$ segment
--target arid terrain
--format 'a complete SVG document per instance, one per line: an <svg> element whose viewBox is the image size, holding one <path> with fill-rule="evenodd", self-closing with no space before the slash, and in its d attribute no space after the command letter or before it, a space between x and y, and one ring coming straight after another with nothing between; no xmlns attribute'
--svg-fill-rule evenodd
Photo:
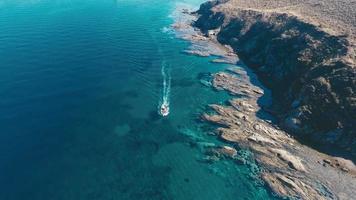
<svg viewBox="0 0 356 200"><path fill-rule="evenodd" d="M306 137L321 144L333 145L333 148L349 152L354 159L356 155L356 133L355 129L356 119L356 76L354 39L355 29L355 4L351 2L347 3L336 1L323 1L323 3L316 4L311 1L298 1L294 3L286 1L247 1L232 0L225 1L213 1L203 4L196 13L199 17L194 25L207 35L215 35L218 42L231 46L243 61L256 72L262 82L273 91L274 105L270 110L280 119L280 125L289 131L301 136ZM342 29L334 24L342 25Z"/></svg>
<svg viewBox="0 0 356 200"><path fill-rule="evenodd" d="M261 168L260 177L277 196L301 199L353 199L356 194L356 167L354 163L356 154L356 135L355 130L356 100L355 35L355 1L319 1L309 0L299 1L277 0L222 0L203 3L199 10L191 13L184 8L182 12L189 20L175 23L172 28L185 33L181 37L192 42L192 48L185 52L201 56L214 55L220 57L211 62L234 63L239 60L232 55L236 53L241 61L254 71L260 80L272 93L273 103L272 107L263 107L259 102L265 92L250 81L251 75L241 68L233 67L226 71L215 74L211 84L215 89L228 91L233 97L227 105L209 105L214 112L201 116L205 120L220 126L214 134L230 146L207 151L208 158L214 161L223 156L238 160L239 155L235 149L248 149L253 153L255 161ZM329 151L311 148L302 141L310 140L319 146L328 146ZM260 117L261 112L270 113L278 119L277 124ZM339 154L334 152L344 152Z"/></svg>
<svg viewBox="0 0 356 200"><path fill-rule="evenodd" d="M324 0L322 1L316 0L250 0L230 0L224 7L230 10L232 16L234 13L233 9L237 8L258 10L265 12L274 12L287 13L296 16L302 20L314 24L327 31L334 34L350 36L351 38L355 39L356 29L355 31L356 19L356 1L350 0Z"/></svg>
<svg viewBox="0 0 356 200"><path fill-rule="evenodd" d="M226 16L235 17L239 10L252 10L265 13L285 13L291 16L297 17L300 20L307 23L312 24L321 30L331 35L343 37L346 37L349 42L349 50L350 62L354 62L356 54L355 50L356 46L356 1L352 0L326 0L324 1L312 0L238 0L229 0L220 7L215 7L226 14Z"/></svg>

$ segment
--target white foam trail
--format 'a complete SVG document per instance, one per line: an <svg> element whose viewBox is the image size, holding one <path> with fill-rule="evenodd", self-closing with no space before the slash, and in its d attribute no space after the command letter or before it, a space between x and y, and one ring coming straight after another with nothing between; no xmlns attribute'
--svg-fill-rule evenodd
<svg viewBox="0 0 356 200"><path fill-rule="evenodd" d="M162 97L160 105L160 110L162 107L166 107L168 111L169 109L170 101L169 96L170 98L171 82L171 78L170 74L169 69L165 68L167 67L165 62L163 62L162 65L161 69L161 73L163 78L163 82Z"/></svg>
<svg viewBox="0 0 356 200"><path fill-rule="evenodd" d="M161 71L163 78L163 86L162 103L168 105L169 105L170 88L171 86L171 79L169 71L167 71L165 62L164 64L163 62L162 66Z"/></svg>

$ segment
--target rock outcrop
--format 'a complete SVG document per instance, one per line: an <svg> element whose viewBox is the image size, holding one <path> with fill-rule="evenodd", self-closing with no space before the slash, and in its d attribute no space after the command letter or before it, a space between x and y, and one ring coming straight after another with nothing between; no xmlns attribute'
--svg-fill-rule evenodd
<svg viewBox="0 0 356 200"><path fill-rule="evenodd" d="M300 144L287 133L265 120L259 118L258 115L260 108L257 102L265 92L256 85L251 84L249 77L243 69L239 68L234 68L224 72L220 72L214 75L212 85L218 90L225 90L232 94L235 98L231 99L228 106L218 105L209 105L216 113L204 114L201 118L219 126L216 131L216 135L225 142L237 146L241 149L247 149L253 153L253 158L261 169L260 177L276 195L283 197L289 197L297 199L348 199L355 195L356 187L356 167L352 162L339 158L335 158L319 153L312 149ZM239 156L237 151L230 147L223 147L215 148L211 147L207 152L209 162L216 161L223 157L238 159Z"/></svg>
<svg viewBox="0 0 356 200"><path fill-rule="evenodd" d="M336 149L341 149L351 153L355 159L356 153L356 77L354 32L330 30L334 27L327 27L316 24L318 17L300 18L291 7L271 6L264 10L262 5L253 7L253 3L259 0L249 1L248 7L239 0L216 0L204 3L196 13L199 19L193 24L207 35L214 33L218 41L223 44L230 45L243 61L254 70L265 85L272 90L274 101L273 109L279 118L282 126L287 130L301 136L309 138L319 143L332 145ZM355 30L355 19L350 19L339 23L349 23L350 30ZM356 8L356 4L344 4L351 6ZM312 1L303 0L300 4ZM278 0L281 4L286 1ZM329 0L324 2L329 4Z"/></svg>
<svg viewBox="0 0 356 200"><path fill-rule="evenodd" d="M253 170L275 194L284 198L289 196L293 199L352 199L356 194L356 167L353 162L345 159L329 156L318 152L306 146L302 145L287 133L274 124L266 114L265 109L261 110L261 105L265 105L266 101L270 99L269 91L263 89L253 73L240 63L240 67L234 66L222 72L214 74L211 81L201 80L202 84L213 87L217 90L223 90L229 92L233 98L228 105L210 105L212 112L202 115L202 119L218 126L215 132L210 132L206 134L217 136L226 143L226 145L204 144L205 157L201 160L208 163L217 162L222 159L231 159L240 164L250 165ZM214 16L215 8L226 4L231 1L213 1L202 5L197 15L184 12L172 26L175 30L177 36L191 42L188 53L201 56L208 56L213 55L221 63L235 63L239 60L234 54L229 42L222 45L217 38L222 42L219 36L224 30L224 24L229 22L224 14ZM210 26L210 20L219 22L214 25L213 29L200 27L205 33L187 25L196 22L203 26ZM294 118L290 122L301 122ZM237 53L237 47L232 46ZM250 0L246 2L259 1L257 0ZM280 93L276 92L282 96L284 91ZM207 17L204 21L200 19ZM255 163L259 166L257 170Z"/></svg>

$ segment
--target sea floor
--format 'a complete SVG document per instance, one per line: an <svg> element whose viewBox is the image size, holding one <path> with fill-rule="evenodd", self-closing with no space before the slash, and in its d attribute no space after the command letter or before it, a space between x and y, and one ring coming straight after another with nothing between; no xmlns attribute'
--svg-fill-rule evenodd
<svg viewBox="0 0 356 200"><path fill-rule="evenodd" d="M229 93L216 91L206 85L212 74L225 69L232 65L211 63L209 57L205 58L188 55L183 52L191 45L166 29L173 23L172 14L178 3L191 3L196 6L201 1L125 0L112 1L108 0L60 0L56 1L46 0L33 1L15 0L0 2L0 97L0 143L0 199L12 200L19 199L68 199L195 199L273 199L262 183L254 177L255 168L248 165L237 165L234 160L224 159L214 163L204 162L204 147L222 143L208 133L214 128L200 120L200 115L207 110L207 105L213 103L225 103L229 98ZM170 78L169 98L170 114L166 117L159 116L158 111L163 94L164 82L161 66L165 66Z"/></svg>

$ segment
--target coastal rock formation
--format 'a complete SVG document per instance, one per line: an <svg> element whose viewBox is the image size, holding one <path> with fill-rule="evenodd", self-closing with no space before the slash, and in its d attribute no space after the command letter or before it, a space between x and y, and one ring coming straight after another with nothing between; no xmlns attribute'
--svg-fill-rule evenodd
<svg viewBox="0 0 356 200"><path fill-rule="evenodd" d="M213 86L218 90L225 90L237 97L229 101L229 106L215 105L209 105L216 113L202 115L203 119L212 123L219 125L216 131L216 135L228 143L236 145L242 149L246 149L252 152L255 160L262 170L260 176L273 192L282 197L290 197L298 199L348 199L355 195L356 187L356 166L350 161L334 158L319 153L312 149L302 145L285 132L281 130L265 120L261 119L257 116L260 108L257 102L259 98L263 95L263 90L252 84L247 74L239 68L231 69L226 72L221 72L214 75ZM213 148L209 149L208 153L210 160L217 161L221 155L232 157L239 156L235 149L229 147L225 148Z"/></svg>
<svg viewBox="0 0 356 200"><path fill-rule="evenodd" d="M355 44L356 4L348 1L342 2L329 0L321 2L312 0L294 1L283 0L269 1L254 0L250 1L242 0L217 0L204 3L196 13L198 17L194 25L209 37L213 33L218 41L223 44L230 45L243 61L255 71L264 84L272 90L274 101L273 109L279 118L283 127L299 136L310 138L319 143L333 145L333 148L342 149L356 156L356 88Z"/></svg>
<svg viewBox="0 0 356 200"><path fill-rule="evenodd" d="M286 132L274 124L269 118L265 118L266 108L261 108L260 102L269 97L268 91L264 91L256 81L253 74L241 64L241 68L236 66L215 74L211 83L203 85L212 86L217 90L223 90L228 92L233 96L228 105L210 105L212 112L202 115L202 119L219 126L214 133L209 132L208 134L218 136L221 140L225 141L227 146L215 145L208 145L205 150L206 157L202 160L209 163L218 161L222 159L232 159L241 164L250 164L247 160L243 158L243 152L252 152L252 162L257 164L260 168L257 174L274 193L284 198L289 196L293 199L352 199L356 194L356 167L352 161L323 154L301 144ZM202 56L206 54L218 56L219 62L228 63L236 59L229 47L232 43L221 44L222 40L219 35L224 31L224 26L230 23L225 13L217 14L216 7L227 4L231 1L214 1L203 4L198 12L194 12L190 16L187 11L174 26L178 37L191 41L192 47L188 50L194 50L193 54ZM297 128L303 123L299 118L290 118L289 123ZM285 91L273 90L275 99L280 101ZM193 27L185 26L194 22L201 29L203 33ZM271 110L275 113L289 112L282 105L279 111ZM301 102L293 101L294 108L298 107ZM268 86L268 79L263 79L263 74L259 74ZM287 83L276 86L288 88ZM231 46L238 53L238 46ZM251 43L251 48L259 42ZM252 20L257 16L250 16Z"/></svg>

